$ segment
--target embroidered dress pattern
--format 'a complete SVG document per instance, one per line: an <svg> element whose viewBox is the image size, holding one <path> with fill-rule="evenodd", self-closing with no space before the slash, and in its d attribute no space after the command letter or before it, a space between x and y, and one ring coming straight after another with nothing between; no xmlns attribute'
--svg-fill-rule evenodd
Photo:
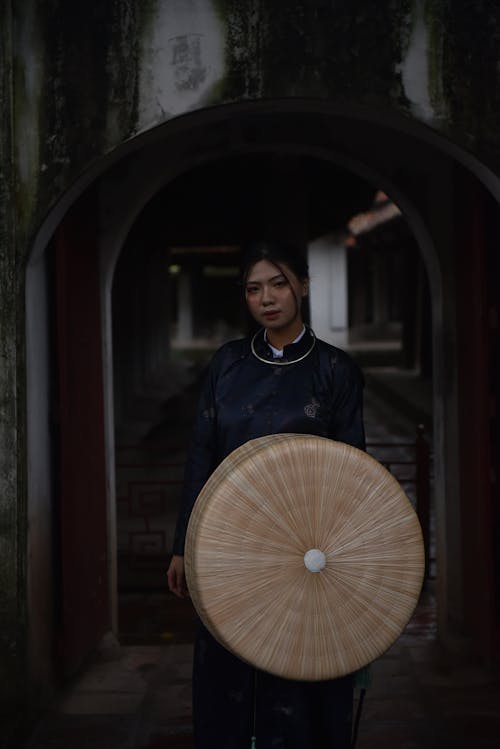
<svg viewBox="0 0 500 749"><path fill-rule="evenodd" d="M313 398L311 403L307 404L304 408L305 415L311 418L316 418L320 405L319 401L317 399Z"/></svg>

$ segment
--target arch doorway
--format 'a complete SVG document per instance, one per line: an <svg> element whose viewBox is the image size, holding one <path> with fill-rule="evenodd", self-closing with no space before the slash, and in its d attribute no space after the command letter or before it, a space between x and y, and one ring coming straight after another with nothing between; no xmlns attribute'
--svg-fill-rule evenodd
<svg viewBox="0 0 500 749"><path fill-rule="evenodd" d="M40 234L27 274L29 396L30 504L33 519L47 514L56 520L51 527L32 526L31 598L34 660L47 662L52 632L59 631L71 655L65 656L71 670L107 627L117 628L116 504L111 291L115 267L139 214L164 187L202 164L221 164L225 158L274 159L285 165L293 158L315 160L327 170L344 170L344 186L353 180L383 190L403 210L427 268L431 303L434 374L434 436L436 459L438 590L441 636L464 631L486 645L487 657L498 644L498 623L485 589L498 584L498 569L493 566L494 545L485 528L492 527L491 490L485 469L491 454L486 400L493 387L487 365L470 371L466 366L468 340L480 361L487 359L492 345L483 319L475 314L483 299L495 299L493 285L482 295L493 256L491 241L498 219L498 206L471 170L482 171L478 164L462 166L455 149L401 122L387 124L330 110L327 106L298 102L227 106L188 115L147 134L115 152L114 163L101 164L94 183L67 213L63 202ZM57 373L57 394L65 391L66 405L79 398L81 416L75 420L75 409L59 427L59 440L54 435L46 389ZM49 573L54 561L61 575L67 617L51 617L36 597L58 598ZM100 616L81 641L75 633L90 599ZM85 559L84 548L99 565L84 565L78 596L69 596L75 568ZM86 453L96 458L89 471L78 462L82 445L71 441L71 434L87 444ZM474 292L468 310L459 304L460 289L472 283ZM54 295L53 279L58 278L56 324L50 325ZM465 434L473 430L479 436L473 450L466 451ZM473 513L474 483L481 486L480 512ZM219 220L217 246L232 246L234 238L221 236ZM52 246L61 249L47 252L47 236L59 223ZM93 237L77 244L84 224ZM83 381L88 383L89 403L81 399ZM66 511L74 534L59 522ZM465 388L474 395L466 405L461 395ZM208 223L204 224L203 244L209 243ZM88 324L88 338L74 335ZM187 213L192 230L199 216ZM194 234L188 239L192 247L200 240ZM479 252L469 256L470 240ZM64 299L76 313L64 312ZM89 510L88 496L95 498L96 506ZM83 275L92 281L87 289L82 284ZM495 186L485 169L483 179ZM48 314L39 314L41 301ZM63 461L70 467L61 473ZM86 483L92 474L96 484ZM458 217L462 228L455 231ZM295 224L300 213L293 211Z"/></svg>
<svg viewBox="0 0 500 749"><path fill-rule="evenodd" d="M117 496L117 556L120 641L125 642L156 642L161 637L184 640L190 616L189 605L174 601L165 589L165 570L170 556L186 451L199 385L210 356L225 341L245 335L249 329L238 284L239 249L243 241L255 237L283 238L297 243L307 252L311 275L309 318L318 336L349 350L374 374L384 367L407 372L406 383L417 373L431 392L430 351L430 316L426 275L420 252L400 211L385 195L351 172L324 160L296 154L255 153L210 161L175 178L148 203L130 231L115 270L112 303ZM413 425L402 446L388 444L386 435L379 458L398 464L403 459L414 461L414 450L404 449L416 433ZM406 469L407 489L414 495L414 467ZM381 428L368 429L368 438L380 442ZM431 401L429 397L426 428L432 428Z"/></svg>

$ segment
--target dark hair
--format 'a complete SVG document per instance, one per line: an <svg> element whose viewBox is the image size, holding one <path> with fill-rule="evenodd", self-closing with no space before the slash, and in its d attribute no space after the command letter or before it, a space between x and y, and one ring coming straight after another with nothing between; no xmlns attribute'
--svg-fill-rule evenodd
<svg viewBox="0 0 500 749"><path fill-rule="evenodd" d="M275 265L282 271L282 264L286 264L292 271L297 278L301 280L309 278L308 266L305 255L294 244L279 241L259 240L246 243L242 248L242 252L240 268L240 276L242 284L245 284L247 278L254 265L262 260L266 260Z"/></svg>

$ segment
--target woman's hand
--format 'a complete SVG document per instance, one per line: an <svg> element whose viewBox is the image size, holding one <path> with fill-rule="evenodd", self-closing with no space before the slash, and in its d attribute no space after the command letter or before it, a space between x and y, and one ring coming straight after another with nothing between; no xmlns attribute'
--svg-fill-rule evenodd
<svg viewBox="0 0 500 749"><path fill-rule="evenodd" d="M174 555L171 560L167 574L168 583L170 591L180 598L186 598L190 596L187 588L184 565L184 557L179 555Z"/></svg>

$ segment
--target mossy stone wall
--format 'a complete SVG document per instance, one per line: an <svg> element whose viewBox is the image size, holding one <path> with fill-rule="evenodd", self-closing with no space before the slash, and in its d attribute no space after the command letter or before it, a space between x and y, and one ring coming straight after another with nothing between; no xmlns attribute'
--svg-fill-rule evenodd
<svg viewBox="0 0 500 749"><path fill-rule="evenodd" d="M135 136L184 113L209 106L262 99L312 98L369 114L402 117L425 126L471 152L494 171L500 173L500 5L493 0L460 3L449 0L387 0L356 2L341 0L153 0L6 0L0 8L0 159L0 391L0 673L10 699L16 699L15 681L23 678L27 551L26 542L26 476L24 338L24 270L38 229L59 199L84 173ZM172 67L173 91L179 95L176 109L170 106L161 66L155 64L158 45L166 48L165 64ZM212 45L204 45L203 33L189 34L193 27L202 28L205 16L211 20ZM224 62L215 82L203 88L204 75L214 68L217 54ZM145 118L144 107L147 96L160 100L154 120ZM170 33L165 19L174 18L176 28ZM176 55L168 52L174 38ZM199 74L190 77L190 64ZM153 35L161 28L165 38Z"/></svg>

